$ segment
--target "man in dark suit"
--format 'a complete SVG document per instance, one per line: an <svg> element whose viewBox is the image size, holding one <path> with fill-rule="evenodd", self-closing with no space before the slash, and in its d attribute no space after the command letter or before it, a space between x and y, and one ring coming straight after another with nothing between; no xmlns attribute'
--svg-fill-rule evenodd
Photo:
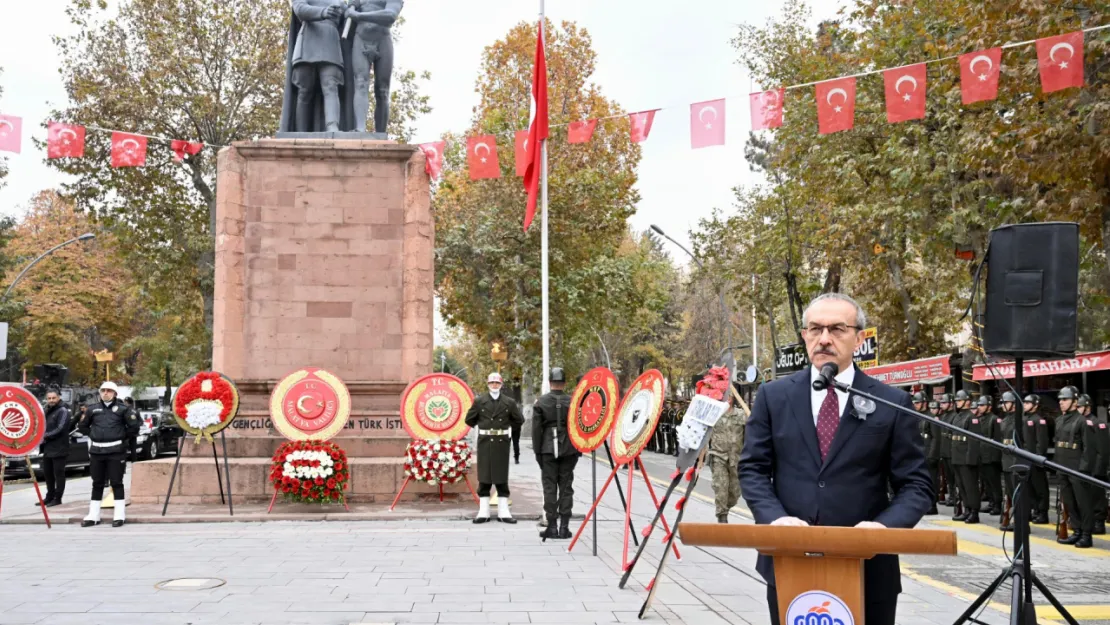
<svg viewBox="0 0 1110 625"><path fill-rule="evenodd" d="M757 523L785 526L853 526L863 528L913 528L929 509L934 497L917 419L876 403L857 405L848 394L832 389L816 391L811 387L822 365L835 362L839 368L838 381L911 409L910 395L878 382L853 367L852 354L862 341L867 316L852 298L839 294L824 294L813 301L803 314L803 334L812 366L785 379L766 384L759 390L746 431L746 438L738 469L742 494ZM901 586L898 559L893 555L879 555L864 563L865 625L893 625ZM768 584L768 602L772 625L780 625L772 559L761 554L756 567Z"/></svg>

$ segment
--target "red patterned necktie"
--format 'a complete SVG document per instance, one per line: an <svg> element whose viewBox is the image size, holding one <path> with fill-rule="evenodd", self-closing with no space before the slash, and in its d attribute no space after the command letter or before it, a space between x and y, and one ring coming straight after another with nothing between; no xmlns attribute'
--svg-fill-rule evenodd
<svg viewBox="0 0 1110 625"><path fill-rule="evenodd" d="M817 419L816 427L821 458L823 463L827 455L840 421L838 400L834 389L830 387L827 391L827 394L820 407Z"/></svg>

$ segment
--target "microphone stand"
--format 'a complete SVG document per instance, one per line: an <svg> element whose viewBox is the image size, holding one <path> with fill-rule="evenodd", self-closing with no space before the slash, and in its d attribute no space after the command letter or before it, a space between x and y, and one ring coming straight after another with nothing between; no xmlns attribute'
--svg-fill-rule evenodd
<svg viewBox="0 0 1110 625"><path fill-rule="evenodd" d="M1011 563L987 588L958 619L953 625L961 625L969 621L985 625L972 616L997 590L1004 580L1010 579L1012 586L1010 624L1015 625L1036 625L1037 621L1032 598L1034 585L1070 625L1080 625L1077 621L1033 572L1030 553L1030 535L1031 505L1028 482L1032 466L1054 470L1058 474L1074 477L1099 488L1110 489L1110 484L1055 463L1041 455L1021 449L1022 407L1020 400L1016 403L1015 422L1015 444L1007 445L989 438L860 390L839 381L822 370L822 375L813 384L814 389L823 390L831 386L841 391L868 399L988 445L1011 455L1023 462L1014 464L1012 468L1017 495L1013 505L1014 511L1015 555ZM1016 388L1021 388L1023 365L1021 359L1016 359Z"/></svg>

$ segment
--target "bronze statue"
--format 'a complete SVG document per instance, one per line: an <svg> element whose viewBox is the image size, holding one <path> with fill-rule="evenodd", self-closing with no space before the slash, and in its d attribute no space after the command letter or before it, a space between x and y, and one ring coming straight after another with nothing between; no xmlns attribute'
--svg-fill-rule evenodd
<svg viewBox="0 0 1110 625"><path fill-rule="evenodd" d="M394 56L391 27L397 19L403 7L403 0L352 0L345 14L354 33L344 33L355 38L352 58L354 81L354 105L355 127L359 130L365 129L369 113L370 72L372 68L374 77L373 86L375 101L374 130L378 133L385 133L389 122L390 86Z"/></svg>

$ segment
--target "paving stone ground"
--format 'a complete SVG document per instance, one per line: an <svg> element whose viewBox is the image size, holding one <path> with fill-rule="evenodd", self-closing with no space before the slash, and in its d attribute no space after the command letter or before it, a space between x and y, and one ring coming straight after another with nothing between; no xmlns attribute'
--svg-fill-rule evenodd
<svg viewBox="0 0 1110 625"><path fill-rule="evenodd" d="M354 623L633 623L661 552L660 532L654 534L646 555L625 590L618 588L622 546L621 501L611 486L600 507L596 558L589 528L570 554L565 541L540 542L535 523L473 525L465 520L299 521L167 524L130 524L126 528L28 525L0 525L0 625L35 623L58 625L192 624L343 625ZM754 571L755 553L747 550L704 549L679 545L682 560L672 559L645 623L768 625L764 585ZM961 556L946 558L906 558L898 621L902 625L941 625L954 622L973 594L1005 565L999 536L989 528L952 527L960 533ZM1080 554L1039 537L1033 548L1042 575L1085 625L1108 618L1110 599L1101 583L1110 571L1110 542ZM687 509L686 521L713 522L707 471ZM521 465L512 466L513 491L536 488L539 473L525 448ZM649 493L637 475L632 497L636 529L646 525L653 510ZM576 476L576 513L584 513L590 502L590 460L581 460ZM158 590L155 584L179 578L216 578L224 583L212 589ZM980 617L988 625L1006 624L1007 588ZM667 478L674 459L646 453L648 472L659 482ZM32 492L22 489L5 494L3 506L19 512L32 506ZM87 492L87 478L73 480L69 493ZM741 505L733 510L733 522L751 522ZM456 518L473 514L469 504L457 504ZM598 466L599 488L609 469ZM948 527L936 518L924 526ZM1071 583L1081 590L1065 593Z"/></svg>

